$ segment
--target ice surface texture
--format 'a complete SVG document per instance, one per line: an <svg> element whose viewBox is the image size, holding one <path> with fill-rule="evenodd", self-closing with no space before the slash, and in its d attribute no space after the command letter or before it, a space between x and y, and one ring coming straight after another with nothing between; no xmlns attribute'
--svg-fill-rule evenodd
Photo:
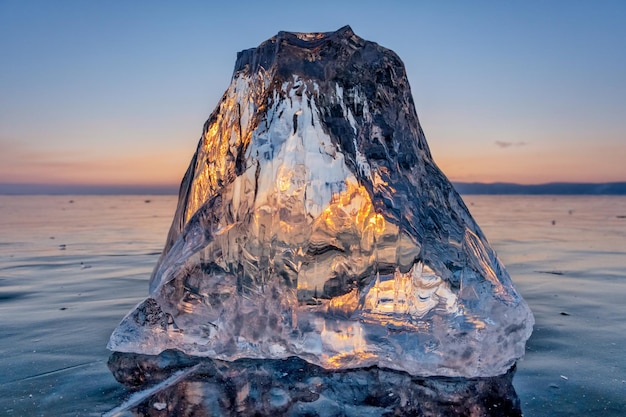
<svg viewBox="0 0 626 417"><path fill-rule="evenodd" d="M182 182L177 210L162 254L150 279L150 295L125 317L111 337L108 347L113 351L157 354L167 349L223 360L297 357L328 369L356 368L375 365L423 376L490 376L503 374L522 356L535 319L454 188L433 161L418 119L403 64L394 52L356 36L348 26L331 33L280 33L257 47L239 53L230 86L204 126L202 138Z"/></svg>
<svg viewBox="0 0 626 417"><path fill-rule="evenodd" d="M134 394L142 397L143 401L133 401L130 407L120 406L117 410L130 410L122 416L163 416L164 412L155 411L155 404L162 404L169 416L253 416L382 417L432 417L436 416L457 417L479 416L484 417L522 417L520 402L512 384L513 370L501 376L482 378L423 378L396 371L372 367L347 370L327 370L294 357L285 360L257 359L242 359L232 362L189 357L173 351L167 351L155 356L117 352L111 355L108 364L112 372L119 381L132 388L150 387ZM182 372L187 374L182 380L179 376Z"/></svg>

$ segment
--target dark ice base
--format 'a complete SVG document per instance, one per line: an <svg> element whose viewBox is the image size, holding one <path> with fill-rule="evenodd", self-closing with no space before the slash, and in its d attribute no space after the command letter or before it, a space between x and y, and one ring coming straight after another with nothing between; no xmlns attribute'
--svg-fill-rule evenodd
<svg viewBox="0 0 626 417"><path fill-rule="evenodd" d="M115 352L109 359L108 365L116 379L132 389L146 388L164 380L176 371L198 365L197 369L176 384L158 391L138 405L128 411L135 416L232 416L236 415L255 416L441 416L522 416L520 402L512 384L514 368L502 376L473 379L437 377L425 378L413 377L407 373L373 367L348 370L327 370L295 357L284 360L243 359L232 362L193 357L171 350L156 356Z"/></svg>

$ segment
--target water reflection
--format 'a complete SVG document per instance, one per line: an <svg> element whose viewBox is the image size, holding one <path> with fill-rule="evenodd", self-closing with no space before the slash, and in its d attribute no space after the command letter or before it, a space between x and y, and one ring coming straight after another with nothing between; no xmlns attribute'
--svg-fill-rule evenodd
<svg viewBox="0 0 626 417"><path fill-rule="evenodd" d="M294 357L286 360L257 360L245 359L229 362L192 358L169 350L158 356L114 353L109 360L109 366L118 381L137 390L128 401L105 416L222 416L235 415L282 416L477 416L522 416L520 402L512 384L514 369L499 377L470 379L458 378L415 378L405 373L381 369L374 367L351 370L330 371Z"/></svg>

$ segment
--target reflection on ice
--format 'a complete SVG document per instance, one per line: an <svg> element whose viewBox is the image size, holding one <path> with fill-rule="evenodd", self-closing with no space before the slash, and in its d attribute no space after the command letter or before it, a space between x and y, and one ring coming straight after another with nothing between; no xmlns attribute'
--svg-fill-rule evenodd
<svg viewBox="0 0 626 417"><path fill-rule="evenodd" d="M166 415L189 416L247 415L270 416L284 415L295 416L449 416L518 417L522 415L519 400L512 385L514 369L498 377L468 379L460 378L416 378L402 372L379 369L375 367L355 370L329 371L296 358L284 360L253 360L245 359L234 362L194 359L171 352L166 352L158 357L116 353L110 359L109 366L118 380L130 386L140 386L144 388L106 416L157 416Z"/></svg>

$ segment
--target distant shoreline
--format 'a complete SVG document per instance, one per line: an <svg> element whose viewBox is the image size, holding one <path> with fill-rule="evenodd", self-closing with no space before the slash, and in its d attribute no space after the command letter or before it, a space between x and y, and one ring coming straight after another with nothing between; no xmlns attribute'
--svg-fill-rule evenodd
<svg viewBox="0 0 626 417"><path fill-rule="evenodd" d="M0 183L0 195L178 195L178 185L159 185L155 186L133 185L126 186L112 185L58 185L27 183L29 184Z"/></svg>
<svg viewBox="0 0 626 417"><path fill-rule="evenodd" d="M626 195L626 182L596 183L578 183L558 182L527 185L511 183L474 183L454 182L453 184L458 192L463 195Z"/></svg>
<svg viewBox="0 0 626 417"><path fill-rule="evenodd" d="M453 182L454 187L461 195L626 195L626 182L596 183L575 183L559 182L529 185L510 183L477 183ZM65 185L0 183L0 195L178 195L178 185L143 186L139 185L122 186L92 185Z"/></svg>

